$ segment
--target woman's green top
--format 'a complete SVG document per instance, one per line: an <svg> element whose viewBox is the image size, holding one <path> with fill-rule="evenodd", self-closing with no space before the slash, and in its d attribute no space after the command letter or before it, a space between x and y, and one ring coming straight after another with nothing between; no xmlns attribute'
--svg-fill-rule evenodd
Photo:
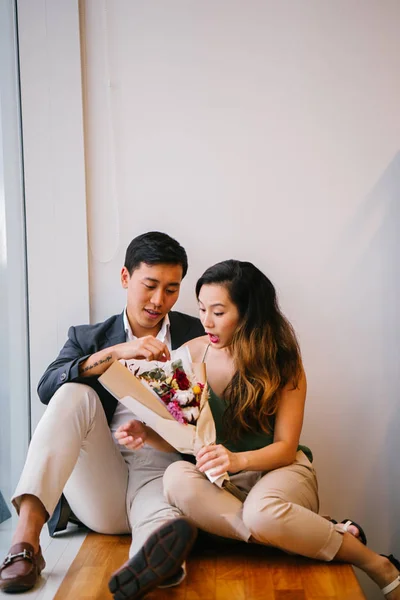
<svg viewBox="0 0 400 600"><path fill-rule="evenodd" d="M209 386L209 404L214 419L216 430L216 443L223 445L232 452L242 452L256 450L260 449L273 443L273 438L274 434L273 427L273 422L271 433L249 431L242 434L240 439L236 441L227 440L224 431L223 422L227 404L225 400L217 396ZM307 457L312 463L313 457L311 450L307 446L299 445L297 451L302 450Z"/></svg>

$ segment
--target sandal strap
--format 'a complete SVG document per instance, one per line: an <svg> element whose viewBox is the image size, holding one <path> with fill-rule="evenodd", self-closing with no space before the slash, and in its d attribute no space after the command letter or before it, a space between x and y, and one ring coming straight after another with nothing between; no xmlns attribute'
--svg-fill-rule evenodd
<svg viewBox="0 0 400 600"><path fill-rule="evenodd" d="M344 530L344 531L348 532L348 530L349 526L353 525L353 522L349 520L347 520L347 521L343 523L344 522L342 522Z"/></svg>
<svg viewBox="0 0 400 600"><path fill-rule="evenodd" d="M11 564L15 559L20 558L30 560L32 563L34 559L33 553L31 551L24 549L23 551L18 553L14 554L9 553L5 558L3 563L0 568L3 568Z"/></svg>
<svg viewBox="0 0 400 600"><path fill-rule="evenodd" d="M394 581L389 584L385 587L381 589L381 592L385 595L389 594L391 592L399 586L400 586L400 575L398 575Z"/></svg>

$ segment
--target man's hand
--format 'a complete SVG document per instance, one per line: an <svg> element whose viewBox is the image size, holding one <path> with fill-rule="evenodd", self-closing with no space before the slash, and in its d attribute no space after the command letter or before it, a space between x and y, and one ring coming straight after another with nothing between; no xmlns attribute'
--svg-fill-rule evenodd
<svg viewBox="0 0 400 600"><path fill-rule="evenodd" d="M233 453L221 445L212 444L201 448L196 457L197 462L196 465L198 469L202 472L208 471L212 469L211 474L214 476L218 476L228 472L235 473L243 469L244 466L241 459L241 453Z"/></svg>
<svg viewBox="0 0 400 600"><path fill-rule="evenodd" d="M171 358L169 349L163 342L149 335L135 340L118 344L95 353L79 365L79 373L81 377L99 376L116 360L122 359L126 360L137 359L145 359L149 361L157 360L155 361L165 362Z"/></svg>
<svg viewBox="0 0 400 600"><path fill-rule="evenodd" d="M135 340L119 344L113 347L116 354L117 359L123 359L127 360L134 359L145 359L149 361L157 360L155 361L165 362L170 359L170 352L166 344L154 337L150 335L139 338Z"/></svg>
<svg viewBox="0 0 400 600"><path fill-rule="evenodd" d="M143 447L148 435L146 426L141 422L137 420L131 420L118 428L115 433L115 437L119 443L121 445L131 450L137 450Z"/></svg>

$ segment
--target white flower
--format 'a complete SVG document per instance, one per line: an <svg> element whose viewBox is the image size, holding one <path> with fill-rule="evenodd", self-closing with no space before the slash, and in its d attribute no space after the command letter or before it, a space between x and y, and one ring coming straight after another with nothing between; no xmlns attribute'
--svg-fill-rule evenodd
<svg viewBox="0 0 400 600"><path fill-rule="evenodd" d="M199 412L199 407L196 406L192 407L182 408L182 412L185 418L189 423L192 422L196 422L199 416L200 410Z"/></svg>
<svg viewBox="0 0 400 600"><path fill-rule="evenodd" d="M181 406L185 406L189 403L194 399L194 394L191 388L188 390L177 390L175 393L174 399L176 399L180 405Z"/></svg>

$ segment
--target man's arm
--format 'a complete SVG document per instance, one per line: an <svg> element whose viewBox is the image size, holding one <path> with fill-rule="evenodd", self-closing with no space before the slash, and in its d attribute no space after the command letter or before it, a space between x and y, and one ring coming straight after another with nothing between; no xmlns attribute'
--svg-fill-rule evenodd
<svg viewBox="0 0 400 600"><path fill-rule="evenodd" d="M87 378L93 377L98 378L115 360L126 359L124 360L137 359L157 360L163 362L170 359L170 352L165 344L152 336L146 336L130 342L121 343L101 350L93 354L87 354L77 340L76 327L71 327L68 332L68 339L56 360L47 368L38 385L38 392L40 399L44 404L48 404L53 395L66 382L87 383Z"/></svg>
<svg viewBox="0 0 400 600"><path fill-rule="evenodd" d="M85 351L79 343L76 337L75 327L70 327L67 341L61 350L57 358L49 365L39 382L37 392L42 403L48 404L53 395L64 383L71 382L77 382L79 379L79 364L88 358L89 354Z"/></svg>
<svg viewBox="0 0 400 600"><path fill-rule="evenodd" d="M170 360L170 353L166 344L157 339L152 336L145 336L132 341L122 343L100 351L92 355L79 365L79 372L81 377L99 376L116 360L146 359L150 361L155 360L162 362Z"/></svg>

